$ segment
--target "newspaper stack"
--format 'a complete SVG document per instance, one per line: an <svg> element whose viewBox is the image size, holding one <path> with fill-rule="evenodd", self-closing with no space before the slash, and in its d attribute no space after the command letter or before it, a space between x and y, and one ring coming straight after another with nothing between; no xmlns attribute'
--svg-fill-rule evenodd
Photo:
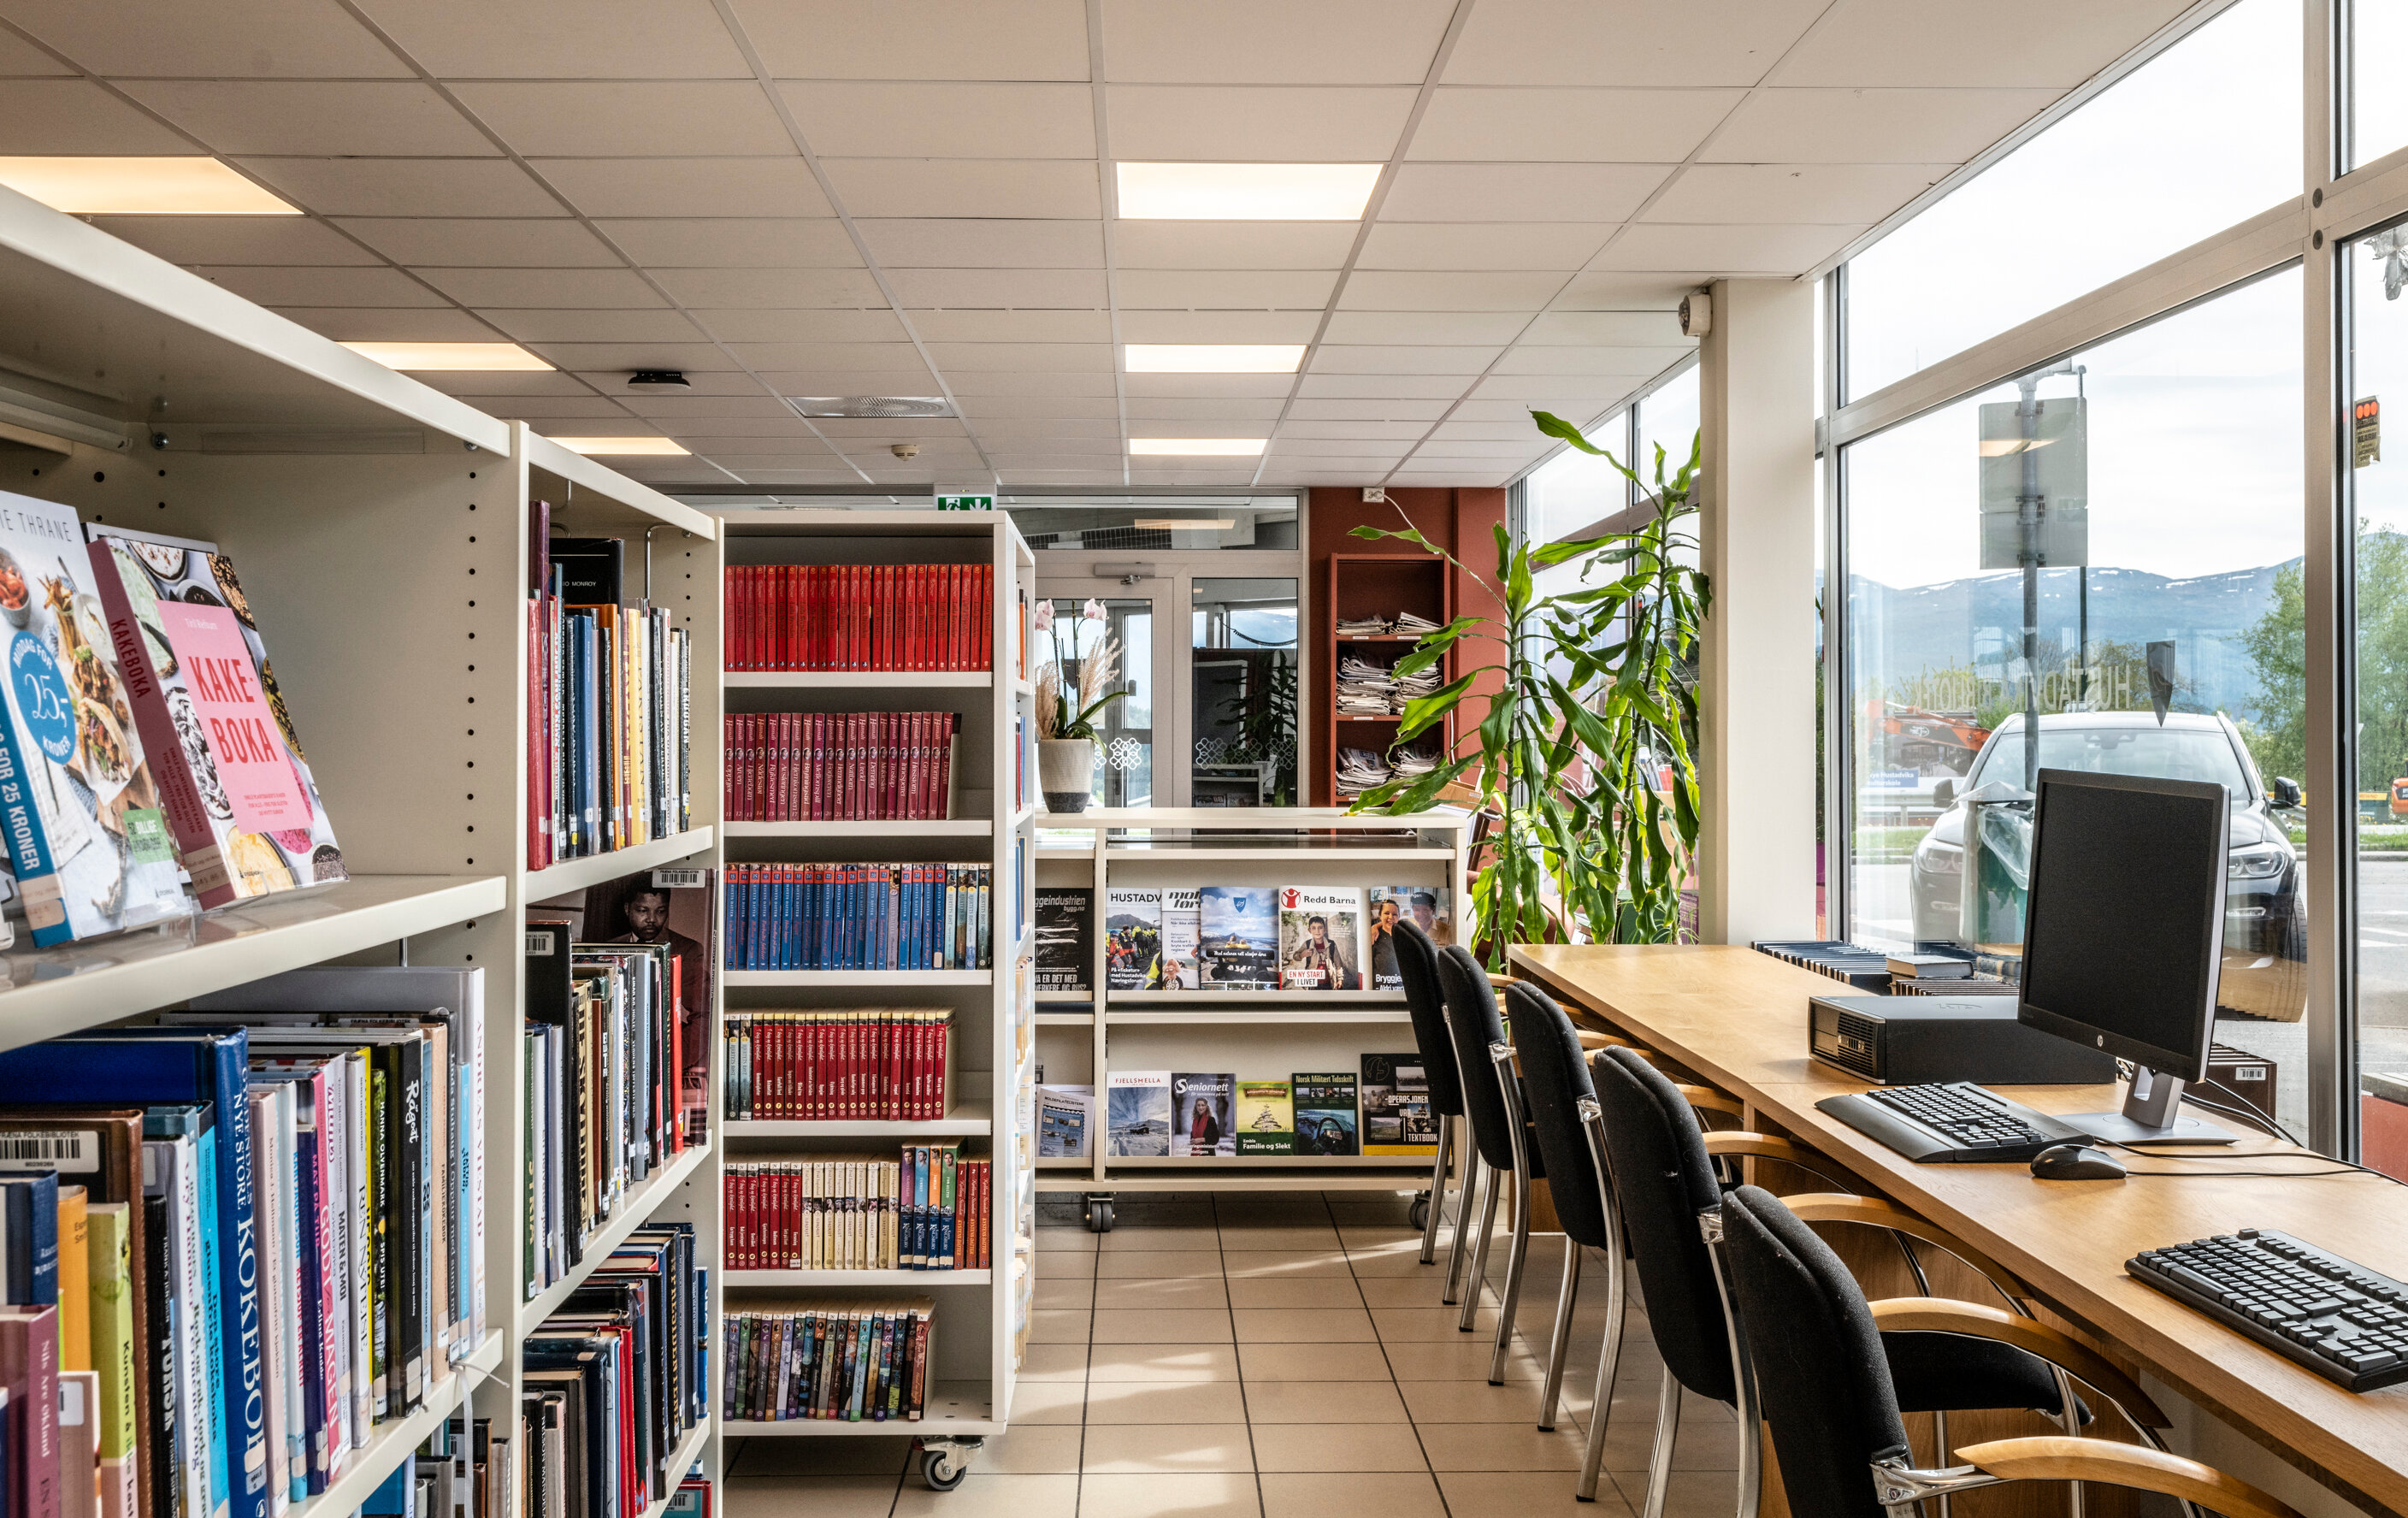
<svg viewBox="0 0 2408 1518"><path fill-rule="evenodd" d="M1340 749L1340 760L1335 778L1335 788L1340 795L1352 795L1386 782L1392 778L1392 772L1386 762L1375 752L1355 748Z"/></svg>
<svg viewBox="0 0 2408 1518"><path fill-rule="evenodd" d="M1408 611L1399 611L1392 624L1392 630L1398 635L1423 635L1439 630L1440 624Z"/></svg>
<svg viewBox="0 0 2408 1518"><path fill-rule="evenodd" d="M1402 749L1392 754L1393 773L1399 779L1414 779L1438 767L1440 756L1439 750L1433 746L1426 749Z"/></svg>
<svg viewBox="0 0 2408 1518"><path fill-rule="evenodd" d="M1433 695L1440 689L1443 682L1440 671L1435 664L1414 673L1391 677L1394 711L1401 713L1410 700Z"/></svg>
<svg viewBox="0 0 2408 1518"><path fill-rule="evenodd" d="M1336 709L1340 716L1384 716L1401 709L1395 704L1396 684L1387 667L1350 655L1340 659L1336 693Z"/></svg>
<svg viewBox="0 0 2408 1518"><path fill-rule="evenodd" d="M1384 636L1391 632L1392 624L1388 620L1377 616L1354 619L1340 619L1336 623L1336 635L1341 638L1354 638Z"/></svg>

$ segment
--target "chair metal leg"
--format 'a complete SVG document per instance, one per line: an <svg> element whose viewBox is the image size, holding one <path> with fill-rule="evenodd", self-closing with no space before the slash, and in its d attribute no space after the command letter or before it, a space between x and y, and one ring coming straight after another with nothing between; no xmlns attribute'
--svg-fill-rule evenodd
<svg viewBox="0 0 2408 1518"><path fill-rule="evenodd" d="M1581 1500L1594 1500L1624 1335L1627 1297L1623 1259L1618 1245L1608 1247L1607 1312L1604 1338L1598 1367L1591 1416L1577 1494ZM1612 1230L1618 1242L1618 1226Z"/></svg>
<svg viewBox="0 0 2408 1518"><path fill-rule="evenodd" d="M1459 1301L1462 1275L1470 1252L1470 1215L1476 1202L1483 1167L1478 1149L1470 1142L1468 1127L1460 1139L1464 1153L1461 1163L1462 1175L1456 1193L1456 1203L1452 1233L1448 1271L1442 1303L1451 1306Z"/></svg>
<svg viewBox="0 0 2408 1518"><path fill-rule="evenodd" d="M1437 1232L1446 1196L1446 1185L1453 1134L1452 1120L1441 1119L1439 1125L1428 1207L1426 1218L1424 1239L1418 1263L1429 1265L1434 1263Z"/></svg>
<svg viewBox="0 0 2408 1518"><path fill-rule="evenodd" d="M2062 1368L2051 1367L2060 1399L2059 1425L2070 1437L2080 1437L2082 1432L2081 1420L2074 1390L2071 1378ZM2085 1518L2086 1509L2084 1483L2075 1482L2069 1484L2068 1518Z"/></svg>
<svg viewBox="0 0 2408 1518"><path fill-rule="evenodd" d="M1648 1487L1641 1518L1662 1518L1678 1428L1683 1392L1681 1384L1667 1367L1660 1388L1654 1446L1650 1460Z"/></svg>
<svg viewBox="0 0 2408 1518"><path fill-rule="evenodd" d="M1503 1173L1494 1166L1485 1167L1484 1200L1477 1236L1473 1244L1458 1330L1468 1333L1473 1331L1476 1310L1484 1288L1484 1274L1497 1209L1502 1185Z"/></svg>
<svg viewBox="0 0 2408 1518"><path fill-rule="evenodd" d="M1567 1235L1565 1261L1554 1330L1550 1341L1547 1367L1537 1427L1541 1431L1554 1430L1583 1263L1583 1249Z"/></svg>
<svg viewBox="0 0 2408 1518"><path fill-rule="evenodd" d="M1948 1415L1945 1410L1936 1410L1932 1412L1934 1436L1934 1468L1942 1468L1951 1465L1952 1443L1948 1431ZM1935 1499L1936 1518L1953 1518L1952 1493L1941 1492Z"/></svg>
<svg viewBox="0 0 2408 1518"><path fill-rule="evenodd" d="M1512 1179L1515 1188L1515 1214L1488 1379L1491 1385L1502 1385L1527 1253L1529 1232L1530 1186L1526 1173L1516 1173Z"/></svg>

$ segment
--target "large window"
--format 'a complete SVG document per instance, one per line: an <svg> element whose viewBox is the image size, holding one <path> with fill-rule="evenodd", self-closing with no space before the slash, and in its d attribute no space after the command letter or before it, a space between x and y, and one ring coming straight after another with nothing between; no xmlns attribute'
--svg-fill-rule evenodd
<svg viewBox="0 0 2408 1518"><path fill-rule="evenodd" d="M2350 132L2348 166L2364 164L2408 146L2408 0L2347 0L2350 32L2347 116Z"/></svg>
<svg viewBox="0 0 2408 1518"><path fill-rule="evenodd" d="M1700 418L1700 370L1693 364L1645 396L1637 407L1637 456L1632 467L1651 491L1656 480L1656 462L1658 447L1664 451L1664 477L1670 481L1689 459L1695 444Z"/></svg>
<svg viewBox="0 0 2408 1518"><path fill-rule="evenodd" d="M2301 193L2301 20L2300 0L2242 0L1848 263L1845 383L1850 397L1867 394ZM2387 67L2393 86L2380 109L2408 117L2396 50ZM2360 0L2360 11L2400 11L2408 0Z"/></svg>

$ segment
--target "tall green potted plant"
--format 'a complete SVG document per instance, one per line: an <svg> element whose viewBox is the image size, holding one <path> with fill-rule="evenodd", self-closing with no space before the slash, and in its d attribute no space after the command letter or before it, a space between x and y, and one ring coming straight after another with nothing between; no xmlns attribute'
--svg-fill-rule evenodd
<svg viewBox="0 0 2408 1518"><path fill-rule="evenodd" d="M1125 698L1128 693L1119 686L1120 642L1104 632L1082 658L1064 649L1059 623L1065 620L1105 623L1108 612L1099 600L1089 598L1075 620L1058 616L1050 598L1039 597L1032 610L1033 628L1049 636L1054 658L1039 668L1034 683L1039 784L1048 811L1082 812L1091 801L1097 744L1096 720L1112 701ZM1074 632L1072 649L1080 640Z"/></svg>
<svg viewBox="0 0 2408 1518"><path fill-rule="evenodd" d="M1450 650L1460 650L1453 681L1407 706L1396 741L1400 745L1436 728L1469 702L1485 701L1474 748L1421 775L1366 790L1354 809L1398 815L1426 809L1451 788L1467 783L1493 824L1476 863L1471 902L1484 960L1501 972L1510 943L1555 940L1630 943L1673 941L1680 929L1680 893L1697 845L1698 805L1693 746L1697 718L1697 638L1711 598L1691 523L1701 438L1669 477L1665 451L1657 447L1652 485L1554 414L1533 412L1541 430L1608 463L1651 496L1655 514L1632 531L1547 546L1515 542L1498 527L1494 581L1474 573L1412 529L1354 528L1354 537L1401 539L1440 557L1489 590L1503 617L1465 616L1425 637L1396 667L1399 676L1426 669ZM1541 592L1537 577L1548 570L1570 570L1570 587Z"/></svg>

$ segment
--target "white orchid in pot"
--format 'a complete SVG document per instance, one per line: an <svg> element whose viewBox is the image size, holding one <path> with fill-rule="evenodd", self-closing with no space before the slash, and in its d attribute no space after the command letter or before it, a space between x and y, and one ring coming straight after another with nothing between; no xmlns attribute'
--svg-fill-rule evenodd
<svg viewBox="0 0 2408 1518"><path fill-rule="evenodd" d="M1075 619L1059 617L1051 599L1039 598L1032 609L1033 629L1050 637L1053 660L1039 668L1034 684L1040 786L1048 810L1066 812L1084 811L1091 798L1097 741L1096 723L1109 705L1129 694L1119 686L1120 642L1100 630L1108 613L1100 599L1087 599ZM1100 625L1095 641L1083 658L1074 652L1082 640L1074 624L1090 621ZM1069 652L1064 649L1061 623L1066 620L1074 622Z"/></svg>

